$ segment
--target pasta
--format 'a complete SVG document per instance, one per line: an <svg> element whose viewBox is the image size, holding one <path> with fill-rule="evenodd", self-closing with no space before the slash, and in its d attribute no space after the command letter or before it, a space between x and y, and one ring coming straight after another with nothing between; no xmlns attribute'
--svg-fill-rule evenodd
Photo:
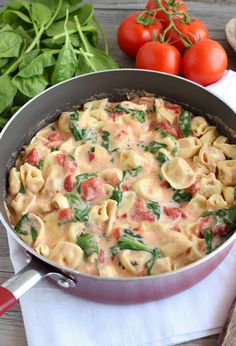
<svg viewBox="0 0 236 346"><path fill-rule="evenodd" d="M38 253L61 265L87 274L113 278L158 275L180 268L202 258L219 246L231 233L236 220L236 145L228 143L228 138L219 134L216 127L211 125L203 116L195 116L181 106L167 101L161 97L145 96L125 101L113 103L106 99L89 101L78 110L61 113L58 120L39 131L28 145L24 146L14 166L9 172L7 204L11 221L18 236Z"/></svg>

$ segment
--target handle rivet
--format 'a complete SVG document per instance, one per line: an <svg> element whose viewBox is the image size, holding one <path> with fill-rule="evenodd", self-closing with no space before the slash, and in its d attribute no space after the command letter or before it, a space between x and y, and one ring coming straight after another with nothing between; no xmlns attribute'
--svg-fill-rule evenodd
<svg viewBox="0 0 236 346"><path fill-rule="evenodd" d="M71 285L70 284L66 279L62 279L62 278L57 281L57 282L61 287L66 288L70 288Z"/></svg>

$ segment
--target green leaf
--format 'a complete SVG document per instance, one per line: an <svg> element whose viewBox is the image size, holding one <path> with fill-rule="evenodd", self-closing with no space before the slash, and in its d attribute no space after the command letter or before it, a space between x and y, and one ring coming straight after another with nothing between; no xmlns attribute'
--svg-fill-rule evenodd
<svg viewBox="0 0 236 346"><path fill-rule="evenodd" d="M13 0L7 4L6 9L20 10L22 8L27 10L28 12L29 10L29 2L25 0Z"/></svg>
<svg viewBox="0 0 236 346"><path fill-rule="evenodd" d="M18 27L14 29L14 32L20 35L23 40L25 41L27 46L28 46L32 43L33 39L23 27L24 26L18 25L20 26L16 26Z"/></svg>
<svg viewBox="0 0 236 346"><path fill-rule="evenodd" d="M26 214L23 215L15 227L15 231L19 234L27 235L27 232L24 232L23 234L22 226L26 223L24 222L28 222L29 221L29 217L27 212Z"/></svg>
<svg viewBox="0 0 236 346"><path fill-rule="evenodd" d="M147 208L151 210L156 217L158 221L159 217L160 219L161 212L159 203L154 201L149 201L147 204Z"/></svg>
<svg viewBox="0 0 236 346"><path fill-rule="evenodd" d="M143 171L143 167L141 165L137 167L132 169L124 170L123 172L123 176L124 178L128 176L126 175L133 177L135 177Z"/></svg>
<svg viewBox="0 0 236 346"><path fill-rule="evenodd" d="M88 128L84 128L80 127L78 123L76 121L72 120L71 119L69 127L76 141L82 141L82 143L86 143L88 140L92 138L93 134L94 133L92 129Z"/></svg>
<svg viewBox="0 0 236 346"><path fill-rule="evenodd" d="M209 228L208 230L207 228L203 230L203 237L206 243L206 246L207 254L211 253L213 251L212 244L213 237L213 233Z"/></svg>
<svg viewBox="0 0 236 346"><path fill-rule="evenodd" d="M37 231L32 225L30 230L32 239L34 242L37 238L37 234L38 236Z"/></svg>
<svg viewBox="0 0 236 346"><path fill-rule="evenodd" d="M154 264L157 259L161 258L161 254L159 249L158 248L154 248L153 250L152 257L147 263L146 268L147 266L147 271L148 275L151 275L151 271Z"/></svg>
<svg viewBox="0 0 236 346"><path fill-rule="evenodd" d="M73 219L70 221L74 222L81 221L79 222L84 222L88 221L89 217L89 213L90 209L89 206L86 201L82 200L78 195L71 193L65 195L68 200L70 203L73 209L74 213Z"/></svg>
<svg viewBox="0 0 236 346"><path fill-rule="evenodd" d="M24 78L19 76L15 76L12 80L14 84L21 93L29 97L33 97L42 91L47 87L48 83L47 77L44 73L44 75L37 76L33 76L29 78Z"/></svg>
<svg viewBox="0 0 236 346"><path fill-rule="evenodd" d="M43 75L44 71L44 69L55 64L55 60L51 52L47 52L43 53L34 58L24 69L20 70L18 74L16 75L22 77L27 78L38 75Z"/></svg>
<svg viewBox="0 0 236 346"><path fill-rule="evenodd" d="M186 111L187 110L182 110L180 115L178 119L179 126L181 131L184 136L184 137L188 137L192 133L191 124L191 116L190 112Z"/></svg>
<svg viewBox="0 0 236 346"><path fill-rule="evenodd" d="M26 193L25 189L23 184L20 185L19 193L24 194Z"/></svg>
<svg viewBox="0 0 236 346"><path fill-rule="evenodd" d="M160 164L161 165L168 161L169 161L169 159L164 153L159 151L157 158L157 160Z"/></svg>
<svg viewBox="0 0 236 346"><path fill-rule="evenodd" d="M126 112L124 113L129 114L135 117L139 122L144 123L145 121L145 112L142 110L135 110L126 108L120 105L116 105L118 106L114 107L114 111L121 112Z"/></svg>
<svg viewBox="0 0 236 346"><path fill-rule="evenodd" d="M22 40L21 36L16 33L8 31L5 31L0 33L0 58L4 58L17 57L19 56Z"/></svg>
<svg viewBox="0 0 236 346"><path fill-rule="evenodd" d="M64 24L65 24L64 20L60 20L62 21L55 22L46 30L47 36L52 37L63 34L65 33ZM68 31L72 30L76 30L76 25L73 20L68 20L67 25L67 29ZM65 41L65 38L66 34L65 34L64 39Z"/></svg>
<svg viewBox="0 0 236 346"><path fill-rule="evenodd" d="M86 233L81 233L77 238L76 244L81 248L84 252L85 257L88 257L94 253L98 253L98 244L95 240L92 234Z"/></svg>
<svg viewBox="0 0 236 346"><path fill-rule="evenodd" d="M82 182L87 180L92 177L96 177L97 175L93 173L84 173L86 174L81 174L76 176L77 188L77 190L80 194L81 190L80 186Z"/></svg>
<svg viewBox="0 0 236 346"><path fill-rule="evenodd" d="M177 203L184 203L190 201L192 198L192 194L190 192L186 192L183 190L175 190L175 191L172 197L172 200L176 202Z"/></svg>
<svg viewBox="0 0 236 346"><path fill-rule="evenodd" d="M160 143L156 141L151 141L153 142L150 142L148 146L145 147L145 151L147 151L153 154L156 154L161 148L165 148L165 149L167 148L167 144L163 143Z"/></svg>
<svg viewBox="0 0 236 346"><path fill-rule="evenodd" d="M13 104L13 101L15 96L17 92L17 90L16 88L9 77L6 75L4 75L0 77L0 113L2 113L5 109Z"/></svg>
<svg viewBox="0 0 236 346"><path fill-rule="evenodd" d="M40 27L47 24L50 20L52 16L52 13L49 7L41 3L37 2L33 3L32 3L30 7L30 11L32 20L33 21Z"/></svg>
<svg viewBox="0 0 236 346"><path fill-rule="evenodd" d="M236 222L236 203L234 203L229 209L228 214L229 212L228 216L229 214L229 218L232 224L235 224Z"/></svg>
<svg viewBox="0 0 236 346"><path fill-rule="evenodd" d="M114 189L111 196L110 195L110 199L115 200L117 202L117 206L119 206L119 205L122 200L123 196L123 192L118 189Z"/></svg>
<svg viewBox="0 0 236 346"><path fill-rule="evenodd" d="M18 19L20 19L24 22L31 24L32 23L29 17L20 11L16 10L8 10L3 13L3 19L5 23L12 24Z"/></svg>
<svg viewBox="0 0 236 346"><path fill-rule="evenodd" d="M19 70L21 70L28 66L30 62L36 58L39 53L39 49L35 49L29 52L24 52L21 57L21 62L19 66Z"/></svg>
<svg viewBox="0 0 236 346"><path fill-rule="evenodd" d="M109 150L109 139L110 133L107 131L102 131L101 135L102 139L103 140L101 145L106 149Z"/></svg>
<svg viewBox="0 0 236 346"><path fill-rule="evenodd" d="M80 112L78 111L73 112L70 116L70 119L73 120L78 121L80 117Z"/></svg>

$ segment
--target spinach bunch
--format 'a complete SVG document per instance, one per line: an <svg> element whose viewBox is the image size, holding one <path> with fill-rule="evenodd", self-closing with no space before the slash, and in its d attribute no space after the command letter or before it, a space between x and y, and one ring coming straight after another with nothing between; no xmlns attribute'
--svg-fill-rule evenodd
<svg viewBox="0 0 236 346"><path fill-rule="evenodd" d="M81 247L81 248L84 252L84 253L85 259L94 253L98 253L98 244L94 238L92 234L86 233L81 233L77 238L76 244Z"/></svg>
<svg viewBox="0 0 236 346"><path fill-rule="evenodd" d="M115 68L119 67L108 54L108 46L104 31L94 14L94 4L85 3L81 0L35 0L31 1L23 0L18 1L12 0L0 11L0 128L2 128L13 113L28 100L36 95L47 87L77 75L100 70ZM98 38L99 32L104 42L104 51L98 48Z"/></svg>

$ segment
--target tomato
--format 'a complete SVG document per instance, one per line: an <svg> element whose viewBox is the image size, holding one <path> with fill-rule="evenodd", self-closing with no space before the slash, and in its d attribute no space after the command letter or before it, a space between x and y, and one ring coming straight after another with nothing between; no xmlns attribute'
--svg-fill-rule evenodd
<svg viewBox="0 0 236 346"><path fill-rule="evenodd" d="M137 17L140 16L141 12L137 12L130 15L123 20L118 30L118 43L122 51L130 57L135 58L136 55L140 47L145 43L153 40L154 37L159 39L160 34L164 31L161 23L155 19L152 24L153 18L150 16L149 24L143 24L137 22Z"/></svg>
<svg viewBox="0 0 236 346"><path fill-rule="evenodd" d="M185 52L182 59L182 70L184 77L194 81L204 86L211 84L216 82L223 76L228 64L228 59L225 51L223 47L217 42L213 40L209 39L205 39L196 43Z"/></svg>
<svg viewBox="0 0 236 346"><path fill-rule="evenodd" d="M189 191L192 195L193 195L197 194L200 190L201 189L201 185L199 180L197 180L190 186Z"/></svg>
<svg viewBox="0 0 236 346"><path fill-rule="evenodd" d="M48 140L51 141L62 141L63 139L63 137L57 132L56 132L52 133L52 134L48 136Z"/></svg>
<svg viewBox="0 0 236 346"><path fill-rule="evenodd" d="M122 234L122 228L118 227L114 228L112 232L115 238L118 240Z"/></svg>
<svg viewBox="0 0 236 346"><path fill-rule="evenodd" d="M174 220L178 218L179 217L186 219L184 218L186 218L186 214L179 208L172 207L168 208L170 207L164 207L163 209L165 214L170 217L170 218Z"/></svg>
<svg viewBox="0 0 236 346"><path fill-rule="evenodd" d="M64 154L57 154L56 156L56 160L60 166L61 165L63 168L65 165L66 159L66 155Z"/></svg>
<svg viewBox="0 0 236 346"><path fill-rule="evenodd" d="M155 217L153 213L151 212L153 211L147 210L142 210L144 211L140 211L139 214L139 220L142 221L153 222L155 221Z"/></svg>
<svg viewBox="0 0 236 346"><path fill-rule="evenodd" d="M100 195L103 194L104 188L102 181L99 179L94 177L82 182L80 186L81 188L81 195L84 200L92 200L96 198Z"/></svg>
<svg viewBox="0 0 236 346"><path fill-rule="evenodd" d="M179 138L178 135L178 129L174 126L168 121L151 121L150 126L150 128L155 128L159 127L164 131L175 137Z"/></svg>
<svg viewBox="0 0 236 346"><path fill-rule="evenodd" d="M219 223L215 225L212 227L212 231L214 235L221 235L228 231L229 229L229 225L226 224L222 222L220 223Z"/></svg>
<svg viewBox="0 0 236 346"><path fill-rule="evenodd" d="M95 153L94 152L90 152L89 150L88 154L88 158L90 162L94 160L95 158Z"/></svg>
<svg viewBox="0 0 236 346"><path fill-rule="evenodd" d="M181 61L181 57L180 53L177 48L166 43L154 42L148 42L143 45L138 52L136 58L136 67L143 69L155 70L172 74L178 75L180 69Z"/></svg>
<svg viewBox="0 0 236 346"><path fill-rule="evenodd" d="M70 221L72 218L73 214L73 210L70 208L64 208L59 210L58 219L61 221Z"/></svg>
<svg viewBox="0 0 236 346"><path fill-rule="evenodd" d="M177 29L186 36L190 41L192 43L208 38L208 30L205 24L201 21L197 19L193 20L192 19L188 25L188 23L184 23L177 19L176 20L175 18L174 23ZM183 52L186 48L186 47L182 41L183 39L187 44L189 43L187 39L179 33L172 27L171 29L167 31L167 33L165 37L168 41L169 43L174 45L181 52Z"/></svg>
<svg viewBox="0 0 236 346"><path fill-rule="evenodd" d="M65 170L72 174L74 174L76 171L78 166L76 162L74 161L67 160L64 164Z"/></svg>
<svg viewBox="0 0 236 346"><path fill-rule="evenodd" d="M26 162L32 165L36 165L36 166L38 165L40 160L40 156L39 151L35 148L34 148L26 155L25 159L25 163Z"/></svg>
<svg viewBox="0 0 236 346"><path fill-rule="evenodd" d="M203 231L205 228L209 228L212 222L212 221L209 216L205 216L207 217L203 217L200 221L198 226L200 235L203 235Z"/></svg>
<svg viewBox="0 0 236 346"><path fill-rule="evenodd" d="M161 1L161 5L172 15L176 13L177 15L172 17L183 16L181 16L181 13L188 13L187 9L183 1L181 0L174 0L176 1L168 0L159 0ZM169 23L169 19L167 15L161 11L157 11L155 15L155 18L160 20L161 21L164 28L166 28L167 27ZM158 9L160 8L155 0L149 0L146 6L146 11Z"/></svg>
<svg viewBox="0 0 236 346"><path fill-rule="evenodd" d="M71 192L73 189L73 184L74 186L73 181L73 179L71 175L69 175L65 178L64 183L64 187L67 192Z"/></svg>

